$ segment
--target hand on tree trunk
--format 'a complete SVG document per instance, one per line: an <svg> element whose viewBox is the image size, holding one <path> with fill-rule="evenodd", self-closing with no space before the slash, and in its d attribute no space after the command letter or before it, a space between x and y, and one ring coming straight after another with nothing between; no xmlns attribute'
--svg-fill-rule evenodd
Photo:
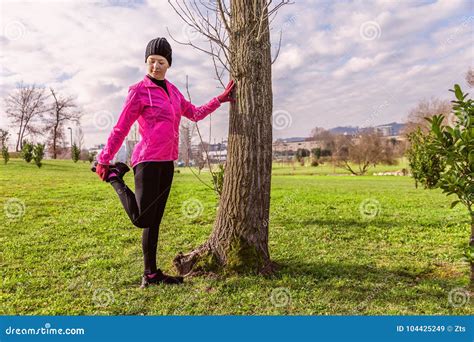
<svg viewBox="0 0 474 342"><path fill-rule="evenodd" d="M231 80L226 87L224 91L221 95L218 96L218 99L220 103L229 102L235 102L235 98L232 96L232 92L235 86L235 84L234 80Z"/></svg>

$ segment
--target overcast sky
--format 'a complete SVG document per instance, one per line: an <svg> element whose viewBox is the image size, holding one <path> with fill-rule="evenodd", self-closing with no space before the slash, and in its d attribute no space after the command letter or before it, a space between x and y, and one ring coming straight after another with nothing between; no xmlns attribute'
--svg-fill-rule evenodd
<svg viewBox="0 0 474 342"><path fill-rule="evenodd" d="M280 29L283 33L281 52L273 67L274 119L274 138L310 135L312 127L365 126L404 121L409 111L421 100L433 97L450 98L449 90L456 82L466 87L465 74L469 67L473 67L474 53L474 1L464 0L424 1L296 1L294 5L282 7L272 25L272 51L276 50ZM220 93L209 56L188 46L179 45L170 38L167 29L178 40L191 40L199 45L201 38L188 28L165 1L53 1L30 1L1 1L0 41L1 63L0 97L4 97L21 81L54 88L65 95L74 95L85 113L81 122L85 135L85 145L89 147L105 141L121 110L129 86L141 80L145 74L144 51L149 40L161 36L167 37L173 47L173 64L166 77L185 94L185 77L189 74L190 90L195 105L203 104ZM218 141L228 136L228 105L226 104L212 114L212 137ZM2 100L0 115L0 127L13 129L6 118ZM207 118L198 124L207 138L209 123Z"/></svg>

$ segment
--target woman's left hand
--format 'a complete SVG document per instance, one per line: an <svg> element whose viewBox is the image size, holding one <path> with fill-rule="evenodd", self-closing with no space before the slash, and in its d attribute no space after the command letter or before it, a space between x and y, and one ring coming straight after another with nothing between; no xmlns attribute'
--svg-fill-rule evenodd
<svg viewBox="0 0 474 342"><path fill-rule="evenodd" d="M229 101L234 102L235 102L235 98L232 97L232 92L234 88L235 84L233 80L231 80L226 87L223 93L217 97L220 103L229 102Z"/></svg>

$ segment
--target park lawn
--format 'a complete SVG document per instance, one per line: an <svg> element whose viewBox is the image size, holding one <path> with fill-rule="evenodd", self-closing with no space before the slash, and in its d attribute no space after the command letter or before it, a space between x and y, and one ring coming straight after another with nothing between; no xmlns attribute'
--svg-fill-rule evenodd
<svg viewBox="0 0 474 342"><path fill-rule="evenodd" d="M275 175L272 179L270 234L271 257L280 265L280 271L272 277L250 276L189 277L183 286L172 287L162 285L140 290L139 285L142 271L141 230L130 223L110 185L99 181L84 162L45 160L42 169L14 158L6 165L0 165L0 201L4 209L0 237L0 263L1 269L0 314L72 315L263 314L279 315L410 314L474 314L472 299L463 305L452 305L448 300L449 294L463 294L468 285L469 265L463 259L463 252L468 240L470 228L466 209L460 206L449 210L450 199L437 190L414 189L413 180L407 177L379 176L350 177L346 176ZM160 232L158 263L165 272L173 272L172 260L179 251L186 252L205 240L212 228L217 202L214 194L187 170L176 174ZM202 203L203 213L194 219L183 215L183 202L191 200ZM380 209L375 218L361 214L360 203L368 203ZM18 218L11 217L17 203L24 204L24 215ZM127 174L125 181L133 189L133 175ZM209 182L209 174L203 173L202 177Z"/></svg>
<svg viewBox="0 0 474 342"><path fill-rule="evenodd" d="M277 162L273 163L272 172L275 175L337 175L341 174L344 175L351 175L350 171L341 167L336 167L332 164L328 162L322 163L316 167L311 166L308 158L307 157L304 167L295 161L292 166L287 163ZM371 175L375 173L399 171L403 169L408 169L408 162L407 158L399 158L396 165L378 165L375 167L370 166L365 175ZM359 171L358 165L353 163L349 163L352 169L357 172Z"/></svg>

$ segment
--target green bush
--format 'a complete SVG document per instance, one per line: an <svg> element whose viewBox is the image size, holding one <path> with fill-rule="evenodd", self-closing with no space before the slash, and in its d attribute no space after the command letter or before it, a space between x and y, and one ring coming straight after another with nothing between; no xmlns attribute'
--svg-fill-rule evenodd
<svg viewBox="0 0 474 342"><path fill-rule="evenodd" d="M9 160L9 155L8 148L6 146L2 146L2 156L4 160L4 163L7 164Z"/></svg>
<svg viewBox="0 0 474 342"><path fill-rule="evenodd" d="M24 142L23 140L23 145L21 154L23 159L28 163L30 163L33 158L33 144L25 140Z"/></svg>
<svg viewBox="0 0 474 342"><path fill-rule="evenodd" d="M311 149L311 153L316 159L317 161L321 156L321 152L322 152L321 148L317 147L319 148L315 148Z"/></svg>
<svg viewBox="0 0 474 342"><path fill-rule="evenodd" d="M75 164L79 159L81 151L80 150L76 144L74 144L72 145L71 154L72 160L73 160Z"/></svg>
<svg viewBox="0 0 474 342"><path fill-rule="evenodd" d="M306 157L310 156L310 151L307 149L298 148L296 152L296 157L297 161L301 162L301 158L302 160L305 156Z"/></svg>
<svg viewBox="0 0 474 342"><path fill-rule="evenodd" d="M418 182L426 188L432 189L436 187L441 176L441 172L445 169L445 163L437 153L431 148L426 148L433 144L435 138L431 132L425 133L419 128L407 136L411 146L408 148L406 153L409 161L409 165L414 179L415 179L415 186L418 187Z"/></svg>
<svg viewBox="0 0 474 342"><path fill-rule="evenodd" d="M471 99L466 100L467 94L463 94L461 89L457 83L452 91L456 94L457 101L453 101L454 104L453 109L456 119L453 127L443 125L444 115L437 115L427 119L431 124L431 128L430 133L434 136L434 140L430 144L426 146L432 153L440 157L442 161L446 166L442 172L437 186L443 190L447 195L455 195L459 198L452 203L452 207L459 203L465 204L471 214L474 224L474 213L472 206L474 199L474 101Z"/></svg>
<svg viewBox="0 0 474 342"><path fill-rule="evenodd" d="M44 144L38 144L34 146L33 154L33 158L35 162L35 163L39 168L43 165L42 164L41 162L44 156L44 152L45 146Z"/></svg>
<svg viewBox="0 0 474 342"><path fill-rule="evenodd" d="M425 158L440 158L435 170L422 170L421 180L425 181L427 175L435 175L436 181L434 187L440 188L447 195L454 195L458 198L451 203L451 208L460 203L467 207L471 220L471 233L470 242L465 253L466 258L471 264L471 285L474 285L474 212L473 208L474 196L474 100L466 99L468 94L463 93L460 86L456 84L453 91L457 100L453 101L453 112L455 119L451 127L443 125L444 117L443 113L426 119L431 125L429 133L425 136L427 140L424 144L417 146L421 151L417 153ZM434 164L426 162L429 167Z"/></svg>
<svg viewBox="0 0 474 342"><path fill-rule="evenodd" d="M6 130L0 129L0 139L2 151L2 156L4 160L4 163L7 164L9 160L10 156L8 150L7 142L9 133Z"/></svg>

